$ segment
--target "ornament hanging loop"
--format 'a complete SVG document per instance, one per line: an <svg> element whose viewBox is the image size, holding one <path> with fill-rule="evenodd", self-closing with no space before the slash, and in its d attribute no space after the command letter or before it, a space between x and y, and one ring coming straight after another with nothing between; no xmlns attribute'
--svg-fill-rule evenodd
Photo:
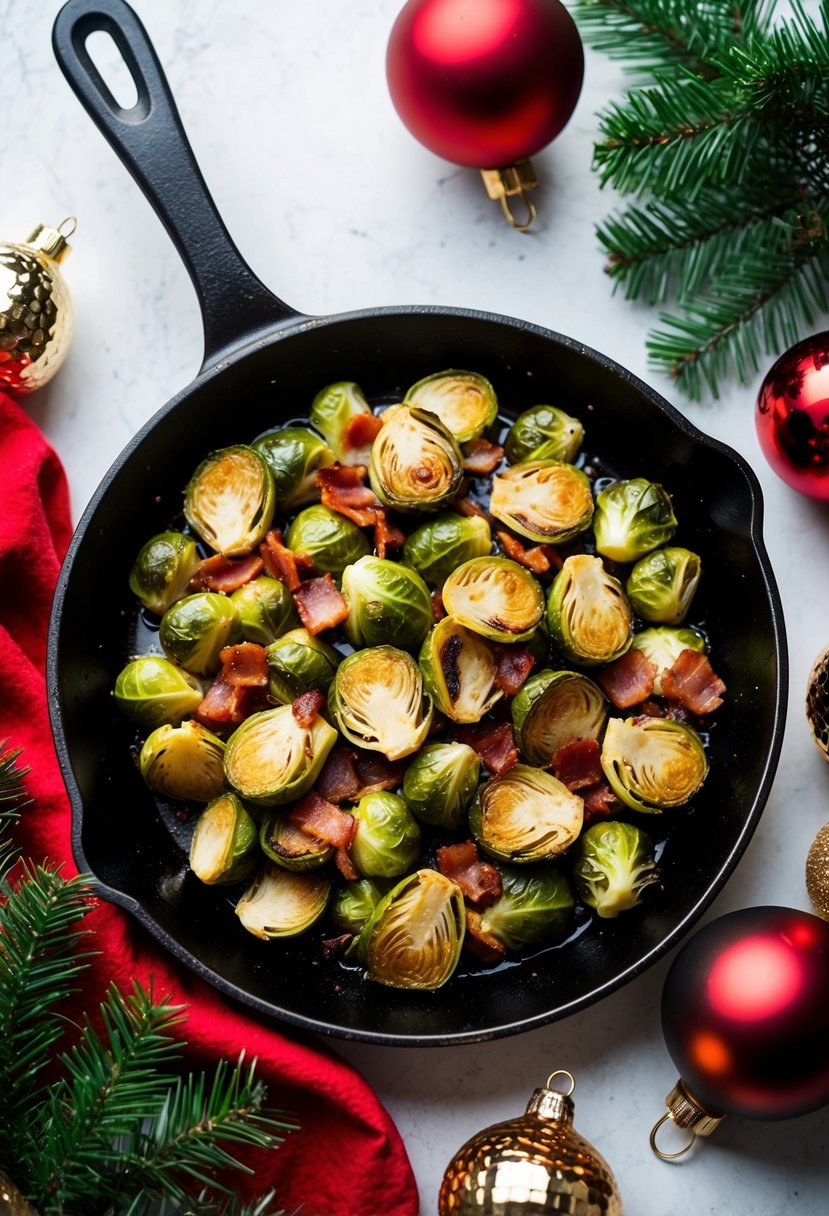
<svg viewBox="0 0 829 1216"><path fill-rule="evenodd" d="M696 1133L691 1129L687 1143L681 1149L671 1152L661 1149L657 1141L658 1134L662 1126L672 1118L671 1111L666 1111L651 1129L649 1140L650 1146L655 1155L662 1160L669 1161L677 1159L687 1154L694 1145L696 1140Z"/></svg>
<svg viewBox="0 0 829 1216"><path fill-rule="evenodd" d="M511 226L520 232L526 232L532 225L536 217L536 209L527 191L537 188L538 182L532 164L527 158L501 168L480 170L490 199L499 201L503 212ZM526 213L522 219L513 212L510 202L516 196L520 198Z"/></svg>
<svg viewBox="0 0 829 1216"><path fill-rule="evenodd" d="M555 1091L567 1097L571 1097L576 1087L575 1079L569 1071L559 1069L551 1073L548 1077L545 1086L546 1089ZM567 1079L568 1084L568 1088L562 1089L552 1083L558 1077L563 1077Z"/></svg>

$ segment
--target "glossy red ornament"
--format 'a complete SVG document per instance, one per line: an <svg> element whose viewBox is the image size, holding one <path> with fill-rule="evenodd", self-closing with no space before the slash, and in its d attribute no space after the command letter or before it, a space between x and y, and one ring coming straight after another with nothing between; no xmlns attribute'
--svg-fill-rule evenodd
<svg viewBox="0 0 829 1216"><path fill-rule="evenodd" d="M760 446L771 467L792 488L812 498L829 502L829 333L824 332L805 339L791 347L773 366L765 377L757 398L756 425Z"/></svg>
<svg viewBox="0 0 829 1216"><path fill-rule="evenodd" d="M560 0L409 0L396 20L390 36L386 62L388 83L393 103L404 124L420 142L441 157L458 164L483 170L502 167L530 156L548 144L564 127L575 107L581 89L584 66L582 43L573 20Z"/></svg>

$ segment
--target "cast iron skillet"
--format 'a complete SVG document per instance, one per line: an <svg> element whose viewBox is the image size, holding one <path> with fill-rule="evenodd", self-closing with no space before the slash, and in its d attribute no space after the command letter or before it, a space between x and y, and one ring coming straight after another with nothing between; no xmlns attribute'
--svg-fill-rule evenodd
<svg viewBox="0 0 829 1216"><path fill-rule="evenodd" d="M614 362L567 338L517 319L442 307L393 307L320 318L300 315L268 291L245 264L218 216L186 140L157 58L140 23L122 0L70 0L56 19L53 38L56 57L75 92L149 198L189 268L203 312L206 354L199 375L140 430L108 472L81 519L59 579L50 628L47 683L56 745L73 808L73 841L77 863L97 876L103 896L129 910L168 951L231 998L304 1029L381 1043L420 1045L476 1041L538 1026L583 1008L635 977L681 939L723 886L756 827L773 778L783 733L787 665L782 610L761 537L761 493L755 477L739 455L698 431L658 395ZM170 807L153 798L134 767L132 728L114 709L110 690L125 660L147 640L126 584L132 559L144 541L176 517L190 472L211 449L246 440L307 409L316 390L330 381L353 378L375 401L389 400L426 374L451 366L477 370L493 380L508 416L549 397L586 421L587 446L618 475L650 475L670 488L681 525L677 539L703 555L704 579L693 613L708 629L716 666L729 688L711 735L711 774L694 806L672 816L662 857L665 893L650 906L606 922L587 922L562 946L488 972L466 963L448 985L434 994L401 992L363 981L358 971L318 962L319 939L267 945L241 931L226 894L201 885L186 869L186 832ZM111 33L135 79L139 101L127 112L117 106L85 51L85 39L96 29ZM100 580L107 582L110 611L100 612ZM659 834L665 826L651 815L647 826Z"/></svg>

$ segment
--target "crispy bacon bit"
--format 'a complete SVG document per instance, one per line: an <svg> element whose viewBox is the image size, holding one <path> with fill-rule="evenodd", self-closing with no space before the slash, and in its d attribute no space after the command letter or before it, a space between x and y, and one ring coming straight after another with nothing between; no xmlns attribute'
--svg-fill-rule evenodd
<svg viewBox="0 0 829 1216"><path fill-rule="evenodd" d="M342 440L343 447L347 452L370 447L383 425L382 418L368 412L353 415L344 429Z"/></svg>
<svg viewBox="0 0 829 1216"><path fill-rule="evenodd" d="M492 522L492 516L478 503L474 500L466 496L462 496L455 499L452 505L454 510L460 514L466 516L478 516L485 519L491 524Z"/></svg>
<svg viewBox="0 0 829 1216"><path fill-rule="evenodd" d="M330 803L315 790L311 790L291 810L286 817L288 823L298 828L307 835L331 845L338 849L346 849L351 842L357 829L357 820L352 816L343 812L336 806Z"/></svg>
<svg viewBox="0 0 829 1216"><path fill-rule="evenodd" d="M707 656L690 649L684 649L671 668L662 675L662 690L665 696L678 702L694 714L703 715L713 712L722 704L722 693L726 691L726 686L713 670Z"/></svg>
<svg viewBox="0 0 829 1216"><path fill-rule="evenodd" d="M433 590L431 597L433 619L437 622L443 619L447 614L444 606L440 589L437 588Z"/></svg>
<svg viewBox="0 0 829 1216"><path fill-rule="evenodd" d="M502 882L500 873L493 865L480 859L477 846L473 840L444 846L437 849L436 854L438 868L443 875L456 883L470 901L481 906L491 904L502 895Z"/></svg>
<svg viewBox="0 0 829 1216"><path fill-rule="evenodd" d="M603 780L598 783L582 790L581 795L584 805L584 821L587 825L595 819L606 818L617 810L621 804L607 781Z"/></svg>
<svg viewBox="0 0 829 1216"><path fill-rule="evenodd" d="M292 592L292 596L303 625L310 634L315 635L323 631L334 627L344 621L348 615L348 605L336 587L330 572L323 576L314 578L297 586Z"/></svg>
<svg viewBox="0 0 829 1216"><path fill-rule="evenodd" d="M525 646L511 645L496 646L497 667L494 681L497 687L509 697L516 695L525 682L536 661Z"/></svg>
<svg viewBox="0 0 829 1216"><path fill-rule="evenodd" d="M481 961L485 963L498 963L505 957L506 949L503 943L493 935L482 928L482 914L468 907L465 910L467 931L464 937L464 947L468 949Z"/></svg>
<svg viewBox="0 0 829 1216"><path fill-rule="evenodd" d="M239 558L230 558L220 554L216 554L200 562L190 580L188 586L192 591L207 590L217 592L231 593L258 576L263 568L263 561L259 556L252 554Z"/></svg>
<svg viewBox="0 0 829 1216"><path fill-rule="evenodd" d="M218 654L222 666L221 677L226 683L235 686L268 688L268 668L265 648L251 641L225 647Z"/></svg>
<svg viewBox="0 0 829 1216"><path fill-rule="evenodd" d="M600 761L600 747L596 739L577 739L559 748L554 755L552 767L555 777L572 791L588 787L603 780L603 772Z"/></svg>
<svg viewBox="0 0 829 1216"><path fill-rule="evenodd" d="M271 577L279 580L292 592L301 585L303 575L309 575L315 572L314 564L306 554L292 551L284 545L281 532L276 529L269 531L259 549L266 573Z"/></svg>
<svg viewBox="0 0 829 1216"><path fill-rule="evenodd" d="M504 448L482 437L478 437L470 440L463 445L463 468L465 472L474 476L487 475L493 472L504 455Z"/></svg>
<svg viewBox="0 0 829 1216"><path fill-rule="evenodd" d="M202 725L217 733L221 733L228 728L237 726L255 711L265 707L266 690L253 686L234 685L226 682L220 673L214 680L201 702L195 716Z"/></svg>
<svg viewBox="0 0 829 1216"><path fill-rule="evenodd" d="M613 705L620 709L626 709L643 701L651 695L657 672L656 666L641 650L630 649L624 655L603 667L596 676L596 681Z"/></svg>
<svg viewBox="0 0 829 1216"><path fill-rule="evenodd" d="M333 748L327 758L316 784L316 788L322 797L332 803L356 802L366 793L397 788L401 784L405 769L405 762L393 762L378 753L370 753L344 744Z"/></svg>
<svg viewBox="0 0 829 1216"><path fill-rule="evenodd" d="M377 519L377 512L381 509L380 504L374 493L364 482L368 472L364 465L345 465L336 463L317 471L316 479L321 491L321 500L323 505L351 519L360 526L373 526Z"/></svg>
<svg viewBox="0 0 829 1216"><path fill-rule="evenodd" d="M406 535L401 529L389 522L386 508L379 506L376 510L374 529L374 535L375 549L379 557L386 558L390 551L401 549L405 543Z"/></svg>
<svg viewBox="0 0 829 1216"><path fill-rule="evenodd" d="M359 879L360 875L345 849L337 849L334 858L336 866L340 873L346 881L355 881Z"/></svg>
<svg viewBox="0 0 829 1216"><path fill-rule="evenodd" d="M496 531L496 537L507 556L537 574L546 573L552 569L559 570L563 567L563 558L554 545L543 544L528 547L517 537L512 533L499 527Z"/></svg>
<svg viewBox="0 0 829 1216"><path fill-rule="evenodd" d="M353 940L353 935L349 933L345 933L335 937L322 940L322 954L323 960L327 962L337 958L344 954Z"/></svg>
<svg viewBox="0 0 829 1216"><path fill-rule="evenodd" d="M300 726L307 729L313 723L314 719L327 701L325 696L319 689L312 689L297 696L292 703L292 715Z"/></svg>
<svg viewBox="0 0 829 1216"><path fill-rule="evenodd" d="M509 723L492 723L482 722L474 725L461 728L457 731L457 738L477 751L481 761L488 770L495 775L503 774L518 761L518 750L515 744L512 727Z"/></svg>

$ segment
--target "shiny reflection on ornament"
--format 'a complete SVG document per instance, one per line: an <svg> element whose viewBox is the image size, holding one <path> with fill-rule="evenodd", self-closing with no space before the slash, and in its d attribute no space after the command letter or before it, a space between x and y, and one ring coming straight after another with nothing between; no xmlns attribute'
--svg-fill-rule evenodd
<svg viewBox="0 0 829 1216"><path fill-rule="evenodd" d="M513 1162L507 1161L498 1164L495 1177L491 1187L491 1198L493 1204L519 1203L532 1204L542 1207L549 1196L549 1171L542 1165L522 1160ZM564 1176L559 1169L554 1175L560 1179Z"/></svg>
<svg viewBox="0 0 829 1216"><path fill-rule="evenodd" d="M733 1065L732 1055L727 1046L720 1037L708 1032L700 1032L694 1038L690 1046L691 1053L696 1064L711 1075L717 1075L724 1074L730 1071Z"/></svg>
<svg viewBox="0 0 829 1216"><path fill-rule="evenodd" d="M734 944L724 952L712 968L709 983L711 1006L723 1016L742 1021L756 1021L772 1017L786 1009L798 996L802 982L801 970L789 947L777 940L756 936Z"/></svg>
<svg viewBox="0 0 829 1216"><path fill-rule="evenodd" d="M445 5L423 9L416 17L413 29L413 40L418 50L435 62L457 63L488 54L494 44L510 37L520 16L521 5L516 5L513 0L451 0Z"/></svg>

